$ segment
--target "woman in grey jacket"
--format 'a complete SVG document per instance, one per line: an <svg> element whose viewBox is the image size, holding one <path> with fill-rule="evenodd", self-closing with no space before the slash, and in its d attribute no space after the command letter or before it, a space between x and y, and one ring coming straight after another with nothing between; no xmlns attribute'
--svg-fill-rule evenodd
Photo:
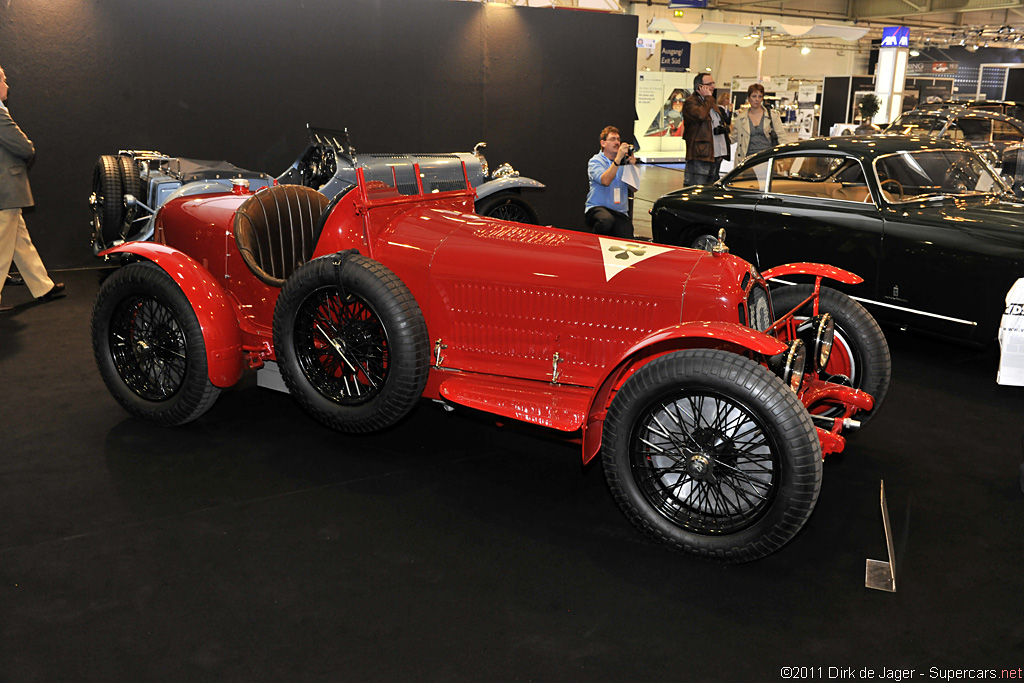
<svg viewBox="0 0 1024 683"><path fill-rule="evenodd" d="M733 121L735 135L737 139L736 162L739 163L752 154L772 147L771 135L773 131L777 135L779 144L790 141L776 110L769 110L763 106L764 88L760 83L754 83L747 89L747 100L749 107L744 111L737 112Z"/></svg>

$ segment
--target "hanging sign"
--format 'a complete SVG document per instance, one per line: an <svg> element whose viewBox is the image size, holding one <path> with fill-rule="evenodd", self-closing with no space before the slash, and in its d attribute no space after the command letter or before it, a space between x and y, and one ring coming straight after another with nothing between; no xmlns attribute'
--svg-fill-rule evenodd
<svg viewBox="0 0 1024 683"><path fill-rule="evenodd" d="M661 55L660 62L661 70L666 71L686 71L690 65L690 43L682 41L672 41L663 39L661 42Z"/></svg>
<svg viewBox="0 0 1024 683"><path fill-rule="evenodd" d="M884 27L881 47L909 47L909 27Z"/></svg>
<svg viewBox="0 0 1024 683"><path fill-rule="evenodd" d="M931 75L955 75L958 71L958 63L954 62L908 62L906 73L908 76Z"/></svg>

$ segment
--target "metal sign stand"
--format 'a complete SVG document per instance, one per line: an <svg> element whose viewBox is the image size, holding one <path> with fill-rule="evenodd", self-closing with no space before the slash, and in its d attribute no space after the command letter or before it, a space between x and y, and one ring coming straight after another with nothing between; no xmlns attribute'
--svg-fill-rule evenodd
<svg viewBox="0 0 1024 683"><path fill-rule="evenodd" d="M865 587L892 592L896 591L894 564L895 562L892 535L884 488L884 479L880 484L880 504L888 554L888 561L883 561L867 559L865 573Z"/></svg>

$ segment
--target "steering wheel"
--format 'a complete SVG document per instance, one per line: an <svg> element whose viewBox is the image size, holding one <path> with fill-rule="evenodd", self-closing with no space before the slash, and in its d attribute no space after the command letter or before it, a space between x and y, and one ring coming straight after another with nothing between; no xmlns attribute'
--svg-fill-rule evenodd
<svg viewBox="0 0 1024 683"><path fill-rule="evenodd" d="M897 181L893 179L886 179L880 183L880 189L892 195L898 194L897 200L902 199L904 194L903 186ZM887 189L887 186L895 186L895 193L893 190Z"/></svg>
<svg viewBox="0 0 1024 683"><path fill-rule="evenodd" d="M337 169L337 163L334 149L329 145L320 143L312 145L298 162L297 166L301 179L301 184L314 189L318 189L326 183L334 176Z"/></svg>

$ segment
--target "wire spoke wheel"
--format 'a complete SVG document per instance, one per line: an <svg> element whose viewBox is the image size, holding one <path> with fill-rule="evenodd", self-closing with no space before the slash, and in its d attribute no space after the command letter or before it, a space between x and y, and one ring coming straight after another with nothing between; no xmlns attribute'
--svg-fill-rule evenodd
<svg viewBox="0 0 1024 683"><path fill-rule="evenodd" d="M350 292L344 299L337 287L325 287L315 291L303 301L296 314L295 327L295 345L298 361L308 381L324 396L341 405L357 405L371 400L381 392L387 380L390 369L389 344L386 330L378 315L364 299Z"/></svg>
<svg viewBox="0 0 1024 683"><path fill-rule="evenodd" d="M164 401L177 394L184 384L188 369L187 347L182 328L169 309L153 298L138 296L120 301L114 312L109 330L111 352L116 370L127 386L140 397L152 401Z"/></svg>
<svg viewBox="0 0 1024 683"><path fill-rule="evenodd" d="M501 220L524 223L529 221L529 216L522 208L517 205L509 203L501 205L490 212L490 217Z"/></svg>
<svg viewBox="0 0 1024 683"><path fill-rule="evenodd" d="M638 422L632 439L631 466L641 494L655 510L673 524L700 534L721 534L738 532L756 522L772 504L778 487L779 461L776 444L763 423L744 404L715 393L688 391L661 399L646 410Z"/></svg>
<svg viewBox="0 0 1024 683"><path fill-rule="evenodd" d="M809 519L820 489L822 455L817 433L803 405L779 378L753 359L720 349L689 349L665 354L641 366L620 388L610 404L604 424L601 452L606 479L615 499L631 522L647 535L672 548L705 557L736 563L762 558L786 544Z"/></svg>
<svg viewBox="0 0 1024 683"><path fill-rule="evenodd" d="M94 353L101 376L114 398L132 415L166 426L184 424L200 417L214 404L221 390L210 381L203 330L189 301L170 275L153 263L132 263L112 273L101 286L93 309L92 334Z"/></svg>
<svg viewBox="0 0 1024 683"><path fill-rule="evenodd" d="M476 204L476 212L480 215L500 220L530 224L539 224L539 218L536 210L529 201L517 194L506 192L501 192L479 199Z"/></svg>

